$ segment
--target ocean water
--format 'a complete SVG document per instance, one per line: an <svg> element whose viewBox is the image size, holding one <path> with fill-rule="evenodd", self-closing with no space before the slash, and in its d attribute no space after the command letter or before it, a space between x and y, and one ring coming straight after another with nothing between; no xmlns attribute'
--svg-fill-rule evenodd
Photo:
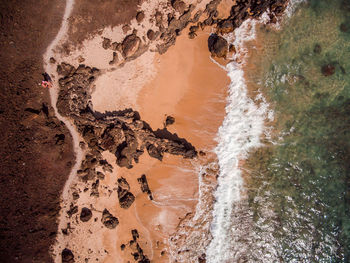
<svg viewBox="0 0 350 263"><path fill-rule="evenodd" d="M336 0L309 0L298 4L290 17L283 19L278 28L261 23L247 22L246 27L238 30L232 38L238 41L239 56L246 53L244 64L230 63L227 68L232 81L228 100L227 115L218 135L219 144L216 150L219 159L220 171L213 214L214 218L211 228L212 239L207 250L207 262L350 262L350 1ZM237 40L249 40L249 36L254 36L255 40L248 44Z"/></svg>

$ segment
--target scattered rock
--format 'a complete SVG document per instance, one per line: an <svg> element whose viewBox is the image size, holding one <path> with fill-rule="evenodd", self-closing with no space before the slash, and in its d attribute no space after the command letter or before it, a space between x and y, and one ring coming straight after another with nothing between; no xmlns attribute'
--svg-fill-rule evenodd
<svg viewBox="0 0 350 263"><path fill-rule="evenodd" d="M194 32L189 32L189 34L188 34L190 39L193 39L198 35Z"/></svg>
<svg viewBox="0 0 350 263"><path fill-rule="evenodd" d="M315 44L314 48L313 52L314 50L314 53L319 54L322 52L322 48L319 44Z"/></svg>
<svg viewBox="0 0 350 263"><path fill-rule="evenodd" d="M98 178L101 180L102 180L106 177L105 176L102 172L97 171L97 173L96 173Z"/></svg>
<svg viewBox="0 0 350 263"><path fill-rule="evenodd" d="M85 60L85 58L81 56L78 57L78 62L81 63L83 63Z"/></svg>
<svg viewBox="0 0 350 263"><path fill-rule="evenodd" d="M92 185L90 196L99 197L99 193L98 189L99 185L99 179L97 179Z"/></svg>
<svg viewBox="0 0 350 263"><path fill-rule="evenodd" d="M72 203L70 206L70 208L67 212L68 216L70 217L74 214L78 212L78 206L74 206Z"/></svg>
<svg viewBox="0 0 350 263"><path fill-rule="evenodd" d="M131 31L131 29L130 25L127 24L123 26L122 29L124 34L126 34L130 29Z"/></svg>
<svg viewBox="0 0 350 263"><path fill-rule="evenodd" d="M203 253L198 259L198 263L206 263L206 254Z"/></svg>
<svg viewBox="0 0 350 263"><path fill-rule="evenodd" d="M228 50L228 45L227 41L223 37L219 36L216 34L211 34L209 38L208 39L208 44L209 50L211 53L213 57L226 58L226 57Z"/></svg>
<svg viewBox="0 0 350 263"><path fill-rule="evenodd" d="M172 6L175 10L181 14L183 14L186 8L186 4L183 1L179 0L173 0L171 4L172 4Z"/></svg>
<svg viewBox="0 0 350 263"><path fill-rule="evenodd" d="M134 195L130 192L129 193L130 187L128 183L125 178L121 177L122 178L119 178L117 182L118 184L118 188L117 190L120 207L124 208L125 209L129 208L131 206L135 199Z"/></svg>
<svg viewBox="0 0 350 263"><path fill-rule="evenodd" d="M111 46L111 39L105 38L103 38L102 47L105 49L109 49Z"/></svg>
<svg viewBox="0 0 350 263"><path fill-rule="evenodd" d="M219 25L218 25L220 34L226 34L234 31L235 27L233 21L229 19L228 20L224 20L219 23Z"/></svg>
<svg viewBox="0 0 350 263"><path fill-rule="evenodd" d="M112 65L118 63L118 56L116 52L113 52L113 57L111 61L109 61L109 64Z"/></svg>
<svg viewBox="0 0 350 263"><path fill-rule="evenodd" d="M105 210L103 211L101 221L106 228L110 229L114 229L119 223L118 219L111 214L107 209L103 209Z"/></svg>
<svg viewBox="0 0 350 263"><path fill-rule="evenodd" d="M74 257L74 255L71 250L70 250L66 248L64 249L63 250L61 254L62 263L73 263L75 262Z"/></svg>
<svg viewBox="0 0 350 263"><path fill-rule="evenodd" d="M141 11L137 13L136 18L136 19L139 24L144 20L145 16L144 12Z"/></svg>
<svg viewBox="0 0 350 263"><path fill-rule="evenodd" d="M131 230L132 236L134 241L136 241L139 237L138 231L136 229L132 229L134 230Z"/></svg>
<svg viewBox="0 0 350 263"><path fill-rule="evenodd" d="M202 151L199 151L199 155L202 156L206 156L206 153Z"/></svg>
<svg viewBox="0 0 350 263"><path fill-rule="evenodd" d="M146 176L144 173L140 178L137 179L141 187L141 191L148 194L150 200L153 200L153 197L147 181Z"/></svg>
<svg viewBox="0 0 350 263"><path fill-rule="evenodd" d="M79 195L77 192L73 192L72 197L73 195L73 200L78 200L80 196Z"/></svg>
<svg viewBox="0 0 350 263"><path fill-rule="evenodd" d="M324 76L330 76L334 74L335 72L335 66L331 64L327 64L327 65L322 66L321 71Z"/></svg>
<svg viewBox="0 0 350 263"><path fill-rule="evenodd" d="M156 26L161 27L162 25L163 16L161 12L157 11L156 10L155 16Z"/></svg>
<svg viewBox="0 0 350 263"><path fill-rule="evenodd" d="M154 31L151 29L147 31L147 35L148 39L152 41L156 39L156 35Z"/></svg>
<svg viewBox="0 0 350 263"><path fill-rule="evenodd" d="M83 207L81 211L80 218L80 219L82 222L86 222L90 220L92 216L92 213L90 209L85 207Z"/></svg>
<svg viewBox="0 0 350 263"><path fill-rule="evenodd" d="M166 127L175 123L175 118L171 116L167 116L165 122L165 127Z"/></svg>

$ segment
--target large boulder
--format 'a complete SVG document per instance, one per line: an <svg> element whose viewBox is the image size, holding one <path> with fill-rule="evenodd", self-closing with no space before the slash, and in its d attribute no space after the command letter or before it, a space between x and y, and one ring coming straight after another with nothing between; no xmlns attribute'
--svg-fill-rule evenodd
<svg viewBox="0 0 350 263"><path fill-rule="evenodd" d="M90 220L92 216L92 213L90 209L85 207L83 207L81 211L80 218L80 219L82 222L86 222Z"/></svg>
<svg viewBox="0 0 350 263"><path fill-rule="evenodd" d="M113 229L119 224L119 220L115 217L106 209L105 208L102 214L101 223L102 221L103 225L109 229Z"/></svg>
<svg viewBox="0 0 350 263"><path fill-rule="evenodd" d="M123 40L122 45L123 56L125 57L129 57L135 54L137 51L140 45L141 39L134 34L130 34L132 35L129 35Z"/></svg>
<svg viewBox="0 0 350 263"><path fill-rule="evenodd" d="M208 47L213 57L226 58L226 57L228 50L228 45L227 41L223 37L219 36L216 34L211 34L208 39Z"/></svg>

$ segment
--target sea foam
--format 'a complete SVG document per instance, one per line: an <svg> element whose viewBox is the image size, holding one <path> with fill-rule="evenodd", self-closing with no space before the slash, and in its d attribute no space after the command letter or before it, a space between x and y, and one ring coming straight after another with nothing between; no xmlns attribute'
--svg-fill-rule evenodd
<svg viewBox="0 0 350 263"><path fill-rule="evenodd" d="M214 218L211 227L212 240L208 247L206 252L207 262L227 262L233 260L235 256L234 248L236 231L234 231L236 222L232 220L235 216L235 203L240 202L240 193L243 186L243 182L239 165L239 161L245 159L252 148L261 146L260 138L264 131L264 122L267 117L269 112L267 103L263 102L258 105L248 95L242 65L234 61L227 65L226 69L231 80L229 88L229 94L227 99L226 116L222 125L219 129L217 138L218 144L215 150L218 157L218 161L220 169L218 180L218 187L215 194L216 201L214 205L213 214ZM247 51L244 46L245 42L255 38L255 25L257 22L252 20L248 20L243 23L241 27L235 30L234 35L228 36L228 40L234 39L233 43L236 47L237 52L236 57L244 58Z"/></svg>

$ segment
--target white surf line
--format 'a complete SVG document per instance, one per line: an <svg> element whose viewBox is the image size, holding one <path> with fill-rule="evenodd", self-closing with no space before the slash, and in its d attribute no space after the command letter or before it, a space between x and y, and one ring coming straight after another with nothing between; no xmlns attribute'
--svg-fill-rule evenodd
<svg viewBox="0 0 350 263"><path fill-rule="evenodd" d="M62 199L65 200L68 198L68 194L71 183L76 174L76 173L80 166L83 156L83 152L79 145L80 137L78 133L75 129L71 122L71 121L59 114L56 104L57 103L59 87L58 80L58 76L56 70L56 64L51 64L49 60L52 57L54 57L54 50L62 39L65 37L68 30L68 19L71 13L74 4L74 0L66 0L66 5L61 27L54 40L51 42L43 56L44 64L44 68L47 73L52 77L53 84L49 91L50 92L51 104L54 109L55 114L57 118L65 124L69 131L71 135L73 140L73 144L76 160L74 165L64 186L62 194Z"/></svg>
<svg viewBox="0 0 350 263"><path fill-rule="evenodd" d="M213 212L213 221L211 225L211 229L212 239L206 251L207 259L208 263L231 262L234 258L234 250L235 244L232 218L234 217L234 204L240 200L240 192L243 186L243 181L239 165L239 161L246 158L249 150L260 145L260 137L264 130L264 122L268 108L268 104L263 103L258 107L253 100L248 97L243 71L240 65L235 62L231 62L225 67L231 80L229 88L229 94L227 99L226 116L223 123L218 132L218 145L215 150L218 157L219 169L218 186L215 193L215 201ZM247 20L238 28L234 32L235 45L238 51L239 55L245 55L244 42L255 37L254 32L255 21Z"/></svg>

